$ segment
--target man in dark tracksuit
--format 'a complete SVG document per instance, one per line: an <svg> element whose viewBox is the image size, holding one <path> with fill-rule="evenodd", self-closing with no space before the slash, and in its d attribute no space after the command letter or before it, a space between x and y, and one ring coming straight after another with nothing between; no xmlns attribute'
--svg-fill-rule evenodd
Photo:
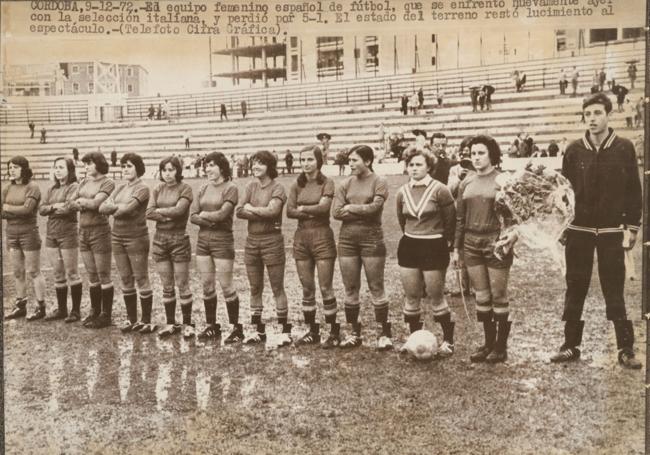
<svg viewBox="0 0 650 455"><path fill-rule="evenodd" d="M555 363L576 360L580 357L580 345L584 323L581 319L585 298L590 284L595 249L598 256L599 277L605 302L607 319L613 321L617 343L619 363L626 368L638 369L642 366L634 357L633 345L634 337L632 322L627 319L624 298L625 269L624 262L624 249L632 248L635 243L641 216L641 187L634 147L630 141L617 136L607 123L613 105L605 94L599 93L583 101L583 111L588 128L583 138L570 144L563 159L562 174L570 180L575 193L575 218L566 231L566 278L567 286L563 319L565 323L565 341L559 351L550 360ZM623 230L629 231L630 245L623 245Z"/></svg>

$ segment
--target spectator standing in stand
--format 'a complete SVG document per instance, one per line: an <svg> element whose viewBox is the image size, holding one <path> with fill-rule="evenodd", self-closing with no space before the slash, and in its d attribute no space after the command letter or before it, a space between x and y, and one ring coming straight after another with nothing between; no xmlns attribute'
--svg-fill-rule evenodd
<svg viewBox="0 0 650 455"><path fill-rule="evenodd" d="M46 136L47 132L45 128L43 127L41 130L40 143L45 144L46 142Z"/></svg>
<svg viewBox="0 0 650 455"><path fill-rule="evenodd" d="M317 135L316 138L320 141L321 145L321 149L323 156L324 164L328 164L328 156L330 149L330 145L331 135L327 133L323 132Z"/></svg>
<svg viewBox="0 0 650 455"><path fill-rule="evenodd" d="M573 70L571 76L571 82L573 91L572 93L573 98L577 95L577 91L579 78L579 72L576 67L574 65Z"/></svg>
<svg viewBox="0 0 650 455"><path fill-rule="evenodd" d="M561 96L566 94L566 87L568 86L568 82L564 68L563 67L560 71L559 77L558 78L558 82Z"/></svg>
<svg viewBox="0 0 650 455"><path fill-rule="evenodd" d="M28 124L29 129L31 134L30 135L30 139L32 139L34 138L35 128L35 124L33 121L29 121Z"/></svg>
<svg viewBox="0 0 650 455"><path fill-rule="evenodd" d="M148 109L148 118L149 120L153 120L155 116L156 110L153 105L152 103Z"/></svg>
<svg viewBox="0 0 650 455"><path fill-rule="evenodd" d="M221 103L220 108L220 120L222 120L225 118L227 121L227 112L226 105L223 103Z"/></svg>
<svg viewBox="0 0 650 455"><path fill-rule="evenodd" d="M417 93L418 101L418 106L421 110L424 106L424 96L423 89L420 87Z"/></svg>
<svg viewBox="0 0 650 455"><path fill-rule="evenodd" d="M241 103L241 110L242 118L245 119L247 114L247 104L245 100L242 100Z"/></svg>
<svg viewBox="0 0 650 455"><path fill-rule="evenodd" d="M185 149L188 150L190 149L190 142L191 136L188 131L185 131L184 136L184 141Z"/></svg>
<svg viewBox="0 0 650 455"><path fill-rule="evenodd" d="M438 105L438 107L443 107L444 91L440 89L437 92L436 97Z"/></svg>
<svg viewBox="0 0 650 455"><path fill-rule="evenodd" d="M408 103L409 101L407 95L403 94L401 98L401 113L402 111L403 115L407 115L408 113Z"/></svg>
<svg viewBox="0 0 650 455"><path fill-rule="evenodd" d="M479 95L479 91L478 87L471 87L470 90L470 97L472 109L472 112L477 112L478 100Z"/></svg>
<svg viewBox="0 0 650 455"><path fill-rule="evenodd" d="M114 148L110 155L111 162L111 166L115 167L116 165L117 167L117 154L115 150Z"/></svg>

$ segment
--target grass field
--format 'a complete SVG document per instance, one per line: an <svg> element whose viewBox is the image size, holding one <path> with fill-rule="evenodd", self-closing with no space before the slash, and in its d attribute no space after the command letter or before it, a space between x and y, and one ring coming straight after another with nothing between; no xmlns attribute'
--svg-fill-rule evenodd
<svg viewBox="0 0 650 455"><path fill-rule="evenodd" d="M482 332L476 322L467 320L460 299L449 298L457 322L455 355L450 359L420 364L396 353L374 352L374 318L366 287L362 286L363 347L350 352L291 347L278 350L176 339L159 341L158 336L122 335L116 327L94 332L74 324L15 321L4 322L5 426L6 453L36 453L310 453L471 454L488 453L511 454L644 454L644 373L621 370L616 363L613 328L607 321L595 271L586 306L583 360L563 367L549 364L548 357L562 342L561 312L565 285L558 268L543 254L520 247L512 269L510 289L513 324L507 363L493 366L470 364L468 355L482 340ZM389 177L391 195L384 211L384 228L388 251L386 281L395 338L399 343L408 336L401 317L402 292L395 255L400 234L394 211L394 196L404 177ZM302 333L301 290L290 253L295 221L285 219L284 228L287 257L286 287L295 334ZM248 288L243 264L244 222L235 220L236 283L242 302L242 321L248 321ZM627 282L626 296L630 317L635 320L638 356L645 361L645 325L640 319L641 283ZM13 302L13 283L6 258L3 263L3 305L6 312ZM200 284L193 276L194 318L200 327L204 323ZM155 322L164 323L158 276L152 271ZM267 282L264 314L270 323L275 311ZM114 322L125 318L120 292L116 292ZM49 309L55 305L51 273L46 270ZM338 267L335 273L335 290L341 304L343 290ZM227 320L223 300L219 295L218 320L224 325ZM633 251L640 269L640 246ZM288 188L292 180L281 176L280 181ZM427 314L427 326L439 335ZM194 244L197 229L188 227ZM87 292L81 310L87 313ZM249 180L237 180L240 189ZM468 301L472 318L474 302ZM189 180L195 189L200 181ZM268 330L278 332L275 323Z"/></svg>

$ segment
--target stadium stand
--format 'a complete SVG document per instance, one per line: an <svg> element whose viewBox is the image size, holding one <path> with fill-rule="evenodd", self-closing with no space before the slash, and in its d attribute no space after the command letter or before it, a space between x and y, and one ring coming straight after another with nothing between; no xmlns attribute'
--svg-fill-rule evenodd
<svg viewBox="0 0 650 455"><path fill-rule="evenodd" d="M604 47L596 54L421 73L274 87L197 94L129 98L122 118L115 122L96 123L88 122L88 100L74 97L11 98L8 106L0 111L2 166L12 155L21 154L29 158L38 178L49 176L53 157L70 155L75 146L81 154L100 148L108 156L114 148L119 156L129 151L142 154L149 169L156 169L159 159L173 153L194 156L216 150L229 154L251 154L260 149L274 150L282 157L287 150L297 151L305 144L314 142L316 131L328 131L332 136L332 150L348 148L355 143L367 143L379 148L378 127L383 124L386 132L401 131L412 140L411 130L418 128L445 132L452 147L467 135L485 131L495 136L505 152L517 133L524 131L533 137L540 148L546 148L551 139L576 138L584 129L580 116L582 98L589 93L593 72L604 66L620 84L627 85L626 61L633 59L643 61L646 50L626 44ZM496 88L490 112L471 112L468 87L489 84ZM560 95L557 82L560 69L570 70L575 65L580 73L578 96ZM402 115L398 108L401 94L411 94L421 86L425 93L425 106L415 115ZM171 119L146 121L148 106L166 101L170 104ZM527 81L524 92L515 93L511 72L516 68L526 72ZM615 112L610 124L623 135L634 131L625 129L625 115ZM229 107L229 121L219 121L219 105L223 102ZM435 106L434 94L440 89L445 93L444 108ZM238 104L243 98L248 103L248 117L242 121ZM47 130L47 144L39 144L38 132L43 125ZM29 138L28 119L35 122L37 133L33 140ZM640 88L627 94L634 103L642 93ZM186 151L183 139L186 133L191 136L191 149ZM644 65L639 65L638 80L645 78Z"/></svg>

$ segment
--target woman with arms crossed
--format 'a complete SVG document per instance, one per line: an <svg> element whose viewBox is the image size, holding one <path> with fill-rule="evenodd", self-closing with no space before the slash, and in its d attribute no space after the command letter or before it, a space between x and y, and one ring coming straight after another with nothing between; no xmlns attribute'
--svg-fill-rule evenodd
<svg viewBox="0 0 650 455"><path fill-rule="evenodd" d="M206 328L199 334L199 338L212 338L220 336L220 325L216 323L217 295L215 287L215 277L219 282L225 299L229 322L233 325L233 329L224 342L229 344L242 341L244 337L242 326L239 322L239 300L233 284L233 271L235 255L232 226L234 209L238 202L238 189L232 181L232 171L226 157L221 152L212 152L205 157L205 171L208 181L200 189L190 208L190 221L199 226L196 254L197 270L202 280L206 321Z"/></svg>
<svg viewBox="0 0 650 455"><path fill-rule="evenodd" d="M150 192L148 187L142 182L141 177L145 171L145 165L140 155L133 153L126 153L121 157L122 177L127 182L122 184L100 205L99 212L106 215L113 215L114 219L111 240L111 245L117 269L120 275L122 291L128 319L120 326L123 333L138 329L140 333L152 333L155 329L155 325L151 324L152 292L148 272L149 237L145 214L149 200ZM136 283L139 291L142 310L142 317L141 324L137 324L137 304Z"/></svg>
<svg viewBox="0 0 650 455"><path fill-rule="evenodd" d="M14 319L26 316L27 299L26 294L26 273L33 279L34 291L38 306L34 313L27 317L28 321L36 320L45 317L45 281L40 269L40 257L41 241L38 228L37 217L38 205L41 198L41 193L37 184L31 181L32 173L28 160L21 156L17 156L10 159L8 163L9 184L5 185L2 191L2 218L7 220L6 231L6 240L15 280L16 296L14 306L10 313L6 315L4 319Z"/></svg>
<svg viewBox="0 0 650 455"><path fill-rule="evenodd" d="M412 147L405 152L405 165L410 178L408 182L400 188L396 198L398 222L404 234L399 243L398 250L398 263L400 267L400 274L405 293L404 318L408 325L411 333L422 328L420 303L423 289L425 293L424 299L432 305L434 320L440 324L443 332L443 341L437 354L442 357L450 357L454 351L454 324L451 320L451 312L444 295L444 287L446 272L449 262L449 247L453 244L456 212L453 199L448 187L431 177L435 166L435 155L421 148Z"/></svg>
<svg viewBox="0 0 650 455"><path fill-rule="evenodd" d="M393 347L390 322L388 322L389 304L384 292L384 272L386 252L381 222L384 203L388 197L388 187L385 179L376 175L371 167L374 157L374 150L366 145L356 145L351 148L348 156L351 176L347 178L336 188L332 211L334 218L343 222L340 230L338 248L339 263L345 289L345 312L347 321L352 327L352 332L339 346L343 348L357 347L362 344L359 316L359 296L361 280L361 270L363 266L372 297L376 320L379 325L377 346L378 350L387 350Z"/></svg>
<svg viewBox="0 0 650 455"><path fill-rule="evenodd" d="M316 323L315 280L315 268L318 272L318 281L323 301L323 309L326 323L330 324L330 336L321 344L325 350L340 345L339 325L336 321L337 307L332 285L336 253L336 247L332 230L329 224L329 217L334 191L334 182L322 174L323 156L319 146L308 146L300 151L300 164L303 171L291 187L287 205L287 217L298 219L298 227L295 233L293 247L297 270L303 289L303 297L302 304L305 321L310 330L297 341L295 345L320 343L320 324Z"/></svg>
<svg viewBox="0 0 650 455"><path fill-rule="evenodd" d="M162 300L164 305L167 325L159 332L160 338L180 332L181 327L175 320L176 302L175 286L178 287L182 314L183 336L188 339L195 335L194 325L191 321L192 305L192 296L189 284L189 272L191 257L191 247L186 228L193 196L191 187L183 181L183 166L178 158L171 156L160 161L159 166L160 183L153 189L146 213L148 219L156 222L152 255L159 273L163 290Z"/></svg>
<svg viewBox="0 0 650 455"><path fill-rule="evenodd" d="M77 217L73 202L76 197L78 186L74 163L72 159L60 157L55 159L53 173L55 182L48 190L39 210L40 216L48 216L46 235L46 252L53 270L57 303L57 309L44 319L49 320L56 320L65 318L65 322L74 322L80 320L80 306L82 294L82 283L78 271L78 240ZM70 289L70 293L72 301L72 309L68 315L67 303L68 285Z"/></svg>
<svg viewBox="0 0 650 455"><path fill-rule="evenodd" d="M107 217L98 211L100 205L111 195L115 188L113 180L107 177L109 166L103 154L96 152L91 152L84 155L81 161L85 164L86 176L79 184L78 192L72 206L80 212L79 217L79 239L81 256L88 276L91 310L88 316L82 321L85 326L91 328L103 328L109 326L111 322L112 309L114 290L111 275L111 230Z"/></svg>
<svg viewBox="0 0 650 455"><path fill-rule="evenodd" d="M470 140L471 159L476 172L468 175L459 185L457 204L457 219L453 260L458 265L460 248L464 250L464 260L476 298L477 318L484 325L485 343L469 358L473 362L484 362L493 363L504 362L507 358L507 340L510 332L509 307L507 288L509 272L513 259L512 247L517 239L516 233L512 233L502 238L500 234L500 224L495 213L494 202L498 187L496 179L500 172L496 167L501 161L501 152L497 142L491 136L479 135ZM505 252L501 259L494 255L495 248Z"/></svg>
<svg viewBox="0 0 650 455"><path fill-rule="evenodd" d="M285 258L284 239L281 230L282 210L287 198L284 187L274 180L277 176L277 160L269 151L258 151L251 159L254 180L247 185L242 203L236 210L237 217L248 220L248 232L245 248L245 261L251 294L250 301L251 323L256 326L256 332L243 341L247 344L263 343L266 339L265 325L262 321L263 299L263 275L265 265L275 300L278 322L283 327L278 346L291 345L291 326L288 322L288 310L287 299L284 287Z"/></svg>

